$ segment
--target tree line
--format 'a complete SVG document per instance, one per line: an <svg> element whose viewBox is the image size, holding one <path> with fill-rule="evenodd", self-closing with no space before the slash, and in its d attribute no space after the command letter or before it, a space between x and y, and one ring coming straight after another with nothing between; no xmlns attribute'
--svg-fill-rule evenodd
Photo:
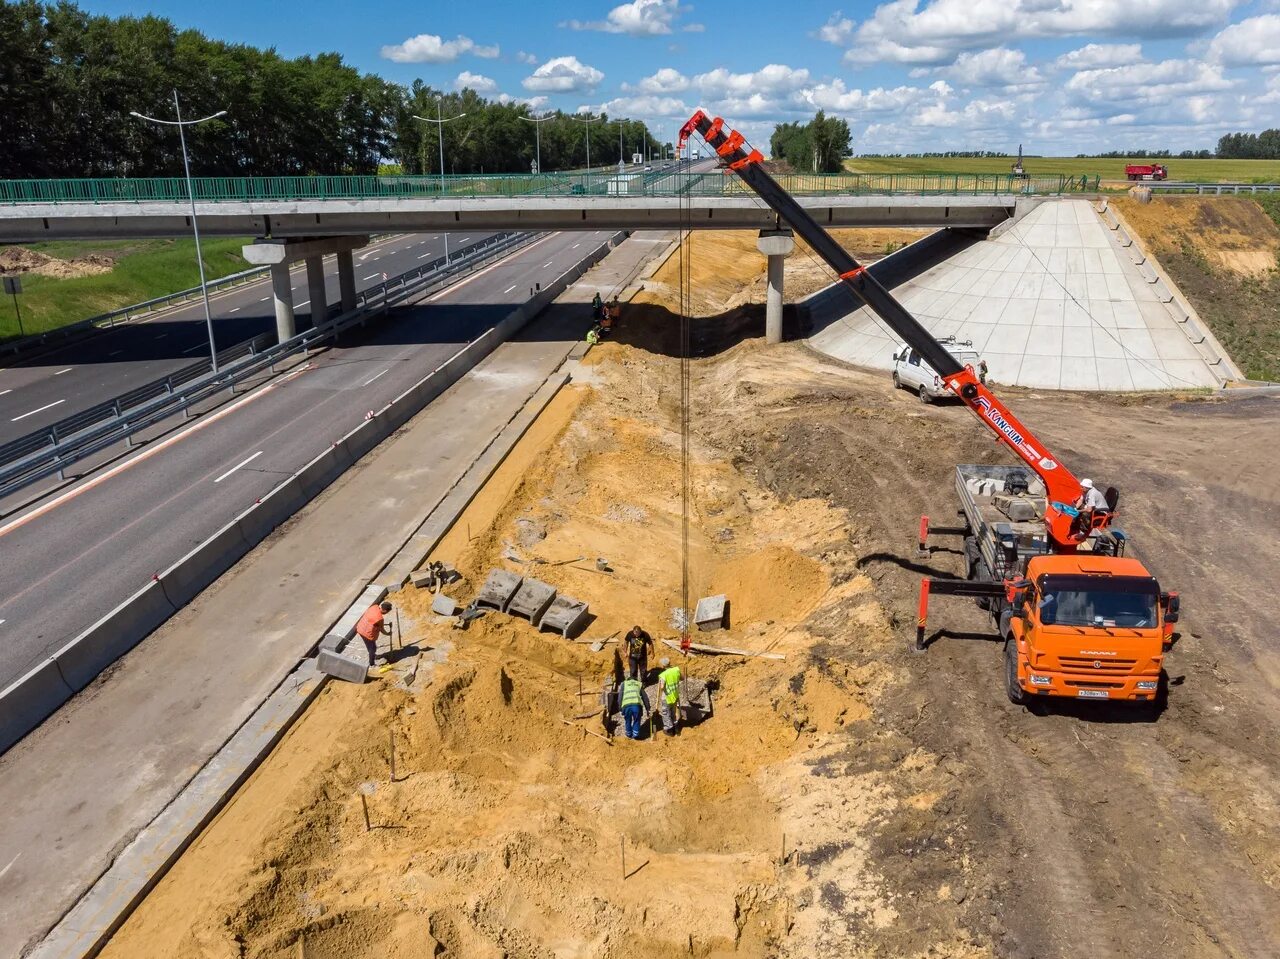
<svg viewBox="0 0 1280 959"><path fill-rule="evenodd" d="M410 173L439 171L436 125L412 119L413 114L435 118L438 96L445 116L468 115L444 127L446 172L529 172L535 156L535 136L527 105L489 101L470 90L445 93L415 81L409 88L354 69L335 52L287 59L273 50L214 40L155 16L114 18L86 13L73 3L8 0L0 3L0 178L181 176L182 158L176 130L134 118L131 111L166 120L174 119L173 89L178 89L184 119L197 119L226 109L226 116L186 129L193 175L230 176L373 174L389 159ZM543 170L585 167L587 125L562 115L541 125ZM606 118L590 124L592 165L617 161L619 131L626 154L659 148L642 122Z"/></svg>
<svg viewBox="0 0 1280 959"><path fill-rule="evenodd" d="M776 162L784 162L797 172L831 174L843 170L843 160L851 155L851 135L847 120L828 116L821 109L810 122L804 123L795 122L779 124L775 128L770 141L771 159Z"/></svg>
<svg viewBox="0 0 1280 959"><path fill-rule="evenodd" d="M1280 129L1267 129L1258 134L1248 133L1230 133L1221 137L1218 143L1217 153L1220 158L1243 159L1280 159Z"/></svg>

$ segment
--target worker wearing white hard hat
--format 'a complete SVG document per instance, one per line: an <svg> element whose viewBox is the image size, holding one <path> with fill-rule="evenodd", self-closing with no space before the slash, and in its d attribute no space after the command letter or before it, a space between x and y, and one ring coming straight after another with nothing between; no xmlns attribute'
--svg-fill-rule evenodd
<svg viewBox="0 0 1280 959"><path fill-rule="evenodd" d="M1092 510L1109 510L1109 505L1103 493L1097 489L1093 481L1089 478L1081 479L1081 485L1083 489L1081 496L1078 502L1078 508Z"/></svg>

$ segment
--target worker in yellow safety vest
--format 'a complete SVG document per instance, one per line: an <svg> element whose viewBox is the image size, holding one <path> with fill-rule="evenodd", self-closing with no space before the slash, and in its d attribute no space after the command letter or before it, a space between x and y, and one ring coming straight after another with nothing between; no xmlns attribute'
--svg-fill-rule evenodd
<svg viewBox="0 0 1280 959"><path fill-rule="evenodd" d="M628 676L620 685L619 696L620 708L624 722L625 734L628 739L640 739L644 712L651 709L641 680Z"/></svg>
<svg viewBox="0 0 1280 959"><path fill-rule="evenodd" d="M658 677L660 689L660 713L665 734L675 736L679 719L679 688L681 680L680 668L671 665L669 658L664 657L659 661L662 669Z"/></svg>

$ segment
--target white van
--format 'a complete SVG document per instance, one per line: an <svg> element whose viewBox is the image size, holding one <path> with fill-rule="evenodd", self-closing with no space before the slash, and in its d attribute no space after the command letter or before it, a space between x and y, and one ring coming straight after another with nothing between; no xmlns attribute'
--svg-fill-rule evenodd
<svg viewBox="0 0 1280 959"><path fill-rule="evenodd" d="M930 403L949 392L936 372L915 349L903 344L893 355L892 377L895 388L906 389L917 394L922 403ZM961 365L968 365L977 370L981 361L978 353L972 349L972 341L957 341L953 335L939 341Z"/></svg>

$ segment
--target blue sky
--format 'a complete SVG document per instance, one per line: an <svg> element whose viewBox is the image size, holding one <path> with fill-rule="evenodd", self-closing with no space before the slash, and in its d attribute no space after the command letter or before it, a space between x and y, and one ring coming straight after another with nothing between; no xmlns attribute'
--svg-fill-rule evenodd
<svg viewBox="0 0 1280 959"><path fill-rule="evenodd" d="M488 96L528 100L535 108L594 109L643 118L668 138L698 105L720 115L764 148L776 122L806 118L820 108L849 120L856 152L982 149L1062 154L1137 147L1184 149L1212 148L1223 132L1280 126L1280 0L893 0L883 3L739 0L675 0L425 3L386 0L365 6L322 0L305 4L235 0L199 4L184 0L151 0L145 9L220 39L274 47L287 56L336 50L352 65L407 84L417 77L437 87L471 86ZM141 6L119 0L82 0L86 10L115 15L138 14Z"/></svg>

